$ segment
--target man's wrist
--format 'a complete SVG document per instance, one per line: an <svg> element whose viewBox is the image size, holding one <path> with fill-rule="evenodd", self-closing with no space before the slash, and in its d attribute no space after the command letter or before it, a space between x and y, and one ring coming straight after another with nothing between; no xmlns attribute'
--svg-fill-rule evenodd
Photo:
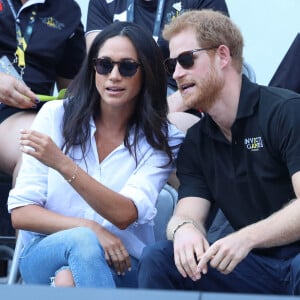
<svg viewBox="0 0 300 300"><path fill-rule="evenodd" d="M202 233L203 233L201 229L202 226L190 218L184 218L176 216L173 216L170 221L167 228L167 236L168 240L174 240L175 236L175 235L180 228L186 225L191 224Z"/></svg>
<svg viewBox="0 0 300 300"><path fill-rule="evenodd" d="M197 227L194 221L192 220L187 220L183 221L177 225L174 229L172 233L172 239L174 242L175 235L178 230L183 226L187 224L193 224L197 229Z"/></svg>

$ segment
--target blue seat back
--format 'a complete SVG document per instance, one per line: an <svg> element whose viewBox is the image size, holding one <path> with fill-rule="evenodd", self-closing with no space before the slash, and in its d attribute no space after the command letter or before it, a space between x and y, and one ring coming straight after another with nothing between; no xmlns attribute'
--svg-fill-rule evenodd
<svg viewBox="0 0 300 300"><path fill-rule="evenodd" d="M157 210L157 214L154 220L155 223L154 228L154 232L156 241L162 240L166 239L166 227L168 222L172 215L177 202L178 196L177 192L174 188L167 184L166 184L161 191L158 197L158 198L156 206Z"/></svg>

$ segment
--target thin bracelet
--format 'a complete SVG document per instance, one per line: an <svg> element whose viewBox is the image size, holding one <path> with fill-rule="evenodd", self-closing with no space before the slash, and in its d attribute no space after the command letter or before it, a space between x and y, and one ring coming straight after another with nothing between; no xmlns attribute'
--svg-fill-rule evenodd
<svg viewBox="0 0 300 300"><path fill-rule="evenodd" d="M183 225L188 224L193 224L197 229L197 227L194 221L190 220L185 220L187 221L184 221L177 225L175 229L173 231L172 238L173 242L174 240L175 235L179 228L181 228Z"/></svg>
<svg viewBox="0 0 300 300"><path fill-rule="evenodd" d="M65 180L70 184L71 184L76 178L78 170L78 166L77 163L73 174L71 177L71 178Z"/></svg>

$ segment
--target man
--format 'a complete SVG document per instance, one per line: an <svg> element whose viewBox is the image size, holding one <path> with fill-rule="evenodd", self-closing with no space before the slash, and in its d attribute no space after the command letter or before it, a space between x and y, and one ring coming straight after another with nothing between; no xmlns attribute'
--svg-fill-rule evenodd
<svg viewBox="0 0 300 300"><path fill-rule="evenodd" d="M246 77L241 75L242 63L243 38L239 30L229 18L217 12L205 10L187 12L178 17L164 28L164 37L169 40L170 56L165 65L176 81L184 101L187 106L202 110L206 113L204 118L189 130L180 151L177 164L177 173L180 183L178 205L168 225L167 234L169 240L146 248L141 259L139 270L139 284L140 288L178 289L223 292L282 294L300 294L300 146L300 113L300 95L284 89L260 86L249 81ZM212 205L219 206L236 231L210 245L208 244L204 225L209 211Z"/></svg>

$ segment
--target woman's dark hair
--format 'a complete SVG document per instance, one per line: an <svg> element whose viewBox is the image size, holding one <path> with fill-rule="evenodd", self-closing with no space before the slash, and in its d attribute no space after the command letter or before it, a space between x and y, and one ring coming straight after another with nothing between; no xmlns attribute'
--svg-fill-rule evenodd
<svg viewBox="0 0 300 300"><path fill-rule="evenodd" d="M69 152L72 146L80 146L84 157L87 151L86 147L89 143L91 133L89 124L91 116L96 119L100 117L100 96L95 85L95 71L93 61L98 55L100 49L107 39L117 36L122 36L126 37L131 41L137 52L142 72L142 87L136 105L136 109L128 125L124 139L124 143L136 160L136 149L138 137L138 133L141 128L144 132L148 143L155 149L166 152L172 163L173 158L171 149L168 143L168 124L167 115L168 111L166 91L166 75L163 64L163 60L161 52L158 46L150 34L142 29L140 26L129 22L115 22L108 26L96 36L78 74L69 87L67 95L68 100L64 102L65 113L63 120L63 135L65 139L65 143L62 147L65 153ZM135 130L133 143L130 146L129 137L129 132L132 127Z"/></svg>

